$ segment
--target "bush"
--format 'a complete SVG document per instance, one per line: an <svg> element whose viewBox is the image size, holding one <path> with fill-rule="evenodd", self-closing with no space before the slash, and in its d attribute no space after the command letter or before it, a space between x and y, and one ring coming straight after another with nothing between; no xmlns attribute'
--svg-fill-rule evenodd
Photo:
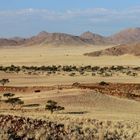
<svg viewBox="0 0 140 140"><path fill-rule="evenodd" d="M14 96L16 94L10 93L4 93L3 96L7 98L10 98Z"/></svg>
<svg viewBox="0 0 140 140"><path fill-rule="evenodd" d="M102 80L99 84L99 85L104 86L109 85L109 84L103 81Z"/></svg>

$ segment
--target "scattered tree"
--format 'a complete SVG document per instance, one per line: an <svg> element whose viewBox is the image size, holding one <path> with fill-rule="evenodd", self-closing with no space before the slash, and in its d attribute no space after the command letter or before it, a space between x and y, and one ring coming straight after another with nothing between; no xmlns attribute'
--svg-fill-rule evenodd
<svg viewBox="0 0 140 140"><path fill-rule="evenodd" d="M65 108L61 106L59 106L58 107L57 102L50 100L49 101L48 99L47 104L45 108L45 109L50 111L51 113L51 115L54 111L58 111L66 109Z"/></svg>
<svg viewBox="0 0 140 140"><path fill-rule="evenodd" d="M8 80L10 79L1 79L0 82L3 86L11 81Z"/></svg>
<svg viewBox="0 0 140 140"><path fill-rule="evenodd" d="M6 103L10 103L11 104L13 108L17 105L23 105L24 104L24 100L23 102L19 97L14 97L16 98L10 98L5 101Z"/></svg>

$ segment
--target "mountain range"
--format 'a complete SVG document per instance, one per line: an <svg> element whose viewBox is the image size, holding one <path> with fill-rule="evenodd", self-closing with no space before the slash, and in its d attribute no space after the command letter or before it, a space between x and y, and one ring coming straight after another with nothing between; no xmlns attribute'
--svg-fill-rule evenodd
<svg viewBox="0 0 140 140"><path fill-rule="evenodd" d="M18 37L6 39L7 38L0 38L0 46L22 46L41 45L41 46L45 45L49 45L62 46L60 45L69 46L78 46L97 45L101 45L114 44L118 45L119 44L125 44L130 43L139 42L140 38L140 28L130 28L120 31L120 32L113 35L109 36L108 37L97 34L90 32L89 31L84 33L79 36L72 35L63 33L49 33L44 31L35 36L28 38L22 38Z"/></svg>

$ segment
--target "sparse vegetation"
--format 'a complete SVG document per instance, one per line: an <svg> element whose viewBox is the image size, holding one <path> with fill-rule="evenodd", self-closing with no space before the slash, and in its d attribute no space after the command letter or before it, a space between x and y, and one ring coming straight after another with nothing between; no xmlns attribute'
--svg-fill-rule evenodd
<svg viewBox="0 0 140 140"><path fill-rule="evenodd" d="M135 77L139 75L139 67L135 67L119 66L101 67L97 66L93 66L93 67L89 65L85 66L77 66L67 65L63 66L61 65L43 66L38 67L36 66L20 66L22 67L12 65L7 67L1 66L0 67L0 71L3 71L7 73L12 72L16 73L23 72L24 74L33 75L44 74L45 72L47 76L48 75L60 73L68 73L69 76L75 76L77 72L78 73L81 75L85 76L85 73L91 73L93 77L94 76L97 75L107 77L112 76L118 73L127 74L125 75L131 76L135 76ZM6 84L5 81L1 81L1 83L4 83L4 85Z"/></svg>

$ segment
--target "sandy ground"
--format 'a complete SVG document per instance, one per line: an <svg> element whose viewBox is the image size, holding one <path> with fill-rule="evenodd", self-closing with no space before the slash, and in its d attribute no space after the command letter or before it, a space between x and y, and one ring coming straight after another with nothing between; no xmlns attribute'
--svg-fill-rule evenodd
<svg viewBox="0 0 140 140"><path fill-rule="evenodd" d="M89 52L100 50L104 48L111 47L109 46L104 46L106 47L101 46L83 47L38 47L34 46L36 47L22 47L10 48L6 48L0 49L0 64L3 65L9 65L13 64L18 65L60 65L71 65L75 64L76 65L100 65L140 65L140 58L138 57L126 55L126 56L113 57L109 56L95 57L91 57L85 56L82 54Z"/></svg>

